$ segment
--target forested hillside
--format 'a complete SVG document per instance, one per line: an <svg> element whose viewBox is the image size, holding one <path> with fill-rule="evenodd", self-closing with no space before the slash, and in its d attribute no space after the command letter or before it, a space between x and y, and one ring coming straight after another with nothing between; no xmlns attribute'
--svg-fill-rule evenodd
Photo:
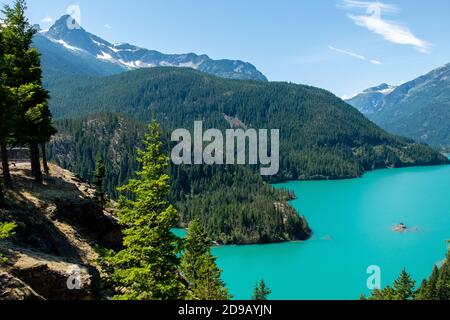
<svg viewBox="0 0 450 320"><path fill-rule="evenodd" d="M91 180L97 158L102 158L106 165L105 188L111 196L117 197L116 188L128 180L136 169L135 148L139 147L148 122L153 117L160 123L165 132L166 147L170 131L176 128L193 129L194 120L203 120L205 128L227 129L231 126L261 129L280 129L280 173L264 182L254 167L208 166L171 166L171 199L180 209L183 226L194 218L199 218L216 241L227 243L258 243L307 238L309 231L306 221L300 218L286 202L291 195L273 189L266 183L297 179L332 179L357 177L370 169L443 163L448 161L432 149L386 133L361 115L358 111L328 92L317 88L284 83L226 80L187 69L157 68L131 72L106 78L78 77L63 78L58 82L46 81L52 93L51 106L53 114L60 119L56 123L59 133L48 146L49 157L60 165L80 174L82 178Z"/></svg>
<svg viewBox="0 0 450 320"><path fill-rule="evenodd" d="M139 70L104 78L73 77L66 80L47 84L52 93L51 108L55 118L73 118L98 112L119 112L144 122L154 117L168 131L177 128L192 129L194 120L203 120L205 128L229 129L229 117L244 126L260 129L280 129L280 144L281 170L276 180L297 179L331 179L357 177L369 169L447 163L447 159L428 147L415 144L409 140L390 135L372 123L356 110L327 91L311 87L285 83L270 83L251 81L226 80L187 69L157 68Z"/></svg>
<svg viewBox="0 0 450 320"><path fill-rule="evenodd" d="M181 215L181 226L186 227L189 222L195 219L199 219L213 239L221 243L262 243L304 239L308 238L310 231L305 219L299 218L297 213L286 203L292 196L286 192L275 190L266 183L251 168L228 166L172 166L170 170L171 182L170 200L179 207ZM106 167L106 175L104 181L104 188L114 198L118 197L117 187L127 182L134 174L139 167L136 158L136 148L140 148L142 139L147 129L145 125L133 119L116 114L98 114L81 119L61 120L56 123L59 132L48 145L48 155L51 160L68 169L79 174L82 179L91 181L95 170L96 160L102 159Z"/></svg>

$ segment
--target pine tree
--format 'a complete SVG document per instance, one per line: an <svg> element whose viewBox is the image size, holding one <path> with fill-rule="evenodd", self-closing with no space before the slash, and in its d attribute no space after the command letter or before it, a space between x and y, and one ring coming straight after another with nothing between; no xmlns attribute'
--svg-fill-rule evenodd
<svg viewBox="0 0 450 320"><path fill-rule="evenodd" d="M267 286L264 280L261 280L261 282L255 286L255 288L253 294L252 300L260 301L264 301L268 300L268 297L272 292Z"/></svg>
<svg viewBox="0 0 450 320"><path fill-rule="evenodd" d="M3 22L3 35L4 57L5 63L8 67L3 74L6 86L11 88L15 96L13 104L16 122L13 137L17 143L30 145L30 159L33 176L38 183L42 183L42 175L39 157L39 144L48 142L50 138L56 131L52 124L52 117L48 105L49 94L42 86L42 72L40 64L40 56L36 49L32 48L33 38L37 31L32 27L25 15L26 5L25 0L16 0L13 6L5 5L3 11L5 18Z"/></svg>
<svg viewBox="0 0 450 320"><path fill-rule="evenodd" d="M212 243L203 227L199 221L195 219L189 224L188 233L185 241L184 250L181 262L181 271L191 286L193 298L200 300L227 300L231 298L221 278L221 271L216 264L215 260L210 251Z"/></svg>
<svg viewBox="0 0 450 320"><path fill-rule="evenodd" d="M181 249L181 240L173 234L172 229L177 226L178 212L167 200L169 191L168 158L164 153L159 126L153 122L150 126L150 132L146 135L144 143L144 150L138 150L138 160L142 168L137 174L138 178L130 181L127 185L120 188L121 196L119 202L119 210L118 215L120 223L124 226L124 249L110 259L111 263L115 270L112 277L123 289L123 294L117 296L116 299L133 300L173 300L186 298L187 290L178 271L180 261L179 256Z"/></svg>
<svg viewBox="0 0 450 320"><path fill-rule="evenodd" d="M437 300L443 301L447 301L450 300L450 253L449 253L446 260L442 266L439 270L439 275L437 279L436 286L436 291L435 295Z"/></svg>
<svg viewBox="0 0 450 320"><path fill-rule="evenodd" d="M424 279L421 284L419 288L416 293L416 300L431 300L431 292L429 284L427 280L425 279Z"/></svg>
<svg viewBox="0 0 450 320"><path fill-rule="evenodd" d="M96 190L95 189L95 194L94 196L97 203L102 209L104 208L107 202L106 195L103 188L105 175L106 175L106 169L102 160L98 159L96 163L96 170L95 168L94 178L93 182Z"/></svg>
<svg viewBox="0 0 450 320"><path fill-rule="evenodd" d="M3 38L4 28L2 23L0 23L0 153L2 164L2 175L6 187L12 187L12 181L9 169L8 157L6 144L7 144L12 133L14 124L13 119L14 119L14 115L11 109L11 91L6 87L5 80L6 76L5 75L6 66L5 61L5 54ZM0 206L3 199L3 188L0 192Z"/></svg>
<svg viewBox="0 0 450 320"><path fill-rule="evenodd" d="M411 277L406 271L407 270L403 270L400 275L398 279L394 281L393 288L395 292L395 296L396 300L414 300L415 296L415 282Z"/></svg>
<svg viewBox="0 0 450 320"><path fill-rule="evenodd" d="M379 289L373 290L372 295L369 299L370 300L379 300L386 301L393 300L397 300L395 290L390 286L388 286L380 291Z"/></svg>

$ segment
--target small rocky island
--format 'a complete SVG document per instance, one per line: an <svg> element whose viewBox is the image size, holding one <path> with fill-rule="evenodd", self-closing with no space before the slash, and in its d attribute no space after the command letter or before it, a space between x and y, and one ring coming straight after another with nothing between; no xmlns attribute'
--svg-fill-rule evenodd
<svg viewBox="0 0 450 320"><path fill-rule="evenodd" d="M402 233L407 231L408 229L408 228L404 223L400 223L398 224L393 227L393 231L395 232Z"/></svg>

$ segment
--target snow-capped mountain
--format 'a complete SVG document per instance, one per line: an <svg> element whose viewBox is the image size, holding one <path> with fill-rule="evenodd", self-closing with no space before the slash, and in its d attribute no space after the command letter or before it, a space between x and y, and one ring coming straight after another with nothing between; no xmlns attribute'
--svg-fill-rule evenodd
<svg viewBox="0 0 450 320"><path fill-rule="evenodd" d="M393 86L383 83L381 85L367 89L351 98L346 101L355 107L361 112L367 116L375 113L379 111L382 106L384 97L388 95L394 91L398 87Z"/></svg>
<svg viewBox="0 0 450 320"><path fill-rule="evenodd" d="M405 83L397 87L390 87L386 85L369 89L354 98L346 101L355 107L363 113L371 120L389 132L409 137L435 146L450 147L450 128L446 119L450 119L450 64L447 64L411 81Z"/></svg>
<svg viewBox="0 0 450 320"><path fill-rule="evenodd" d="M267 81L266 77L251 64L236 60L213 60L206 55L198 55L193 53L183 54L164 54L157 51L141 48L127 43L113 44L89 32L78 26L74 28L67 23L71 20L70 16L64 15L47 31L40 31L35 40L36 47L41 51L44 68L68 71L74 72L76 70L83 74L90 73L94 75L107 75L133 69L157 67L187 67L225 78L257 80Z"/></svg>

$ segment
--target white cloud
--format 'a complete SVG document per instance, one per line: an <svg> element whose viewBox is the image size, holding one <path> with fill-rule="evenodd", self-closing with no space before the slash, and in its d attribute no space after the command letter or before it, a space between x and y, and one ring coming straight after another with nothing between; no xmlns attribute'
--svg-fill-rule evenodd
<svg viewBox="0 0 450 320"><path fill-rule="evenodd" d="M334 46L329 46L329 49L337 52L340 53L354 57L361 60L365 60L367 59L363 56L349 51L333 47Z"/></svg>
<svg viewBox="0 0 450 320"><path fill-rule="evenodd" d="M361 15L349 14L348 17L357 25L365 28L372 32L381 36L386 40L393 43L404 45L410 45L415 47L419 51L425 53L429 53L431 44L417 37L411 32L409 28L401 23L395 21L385 20L381 17L382 13L394 13L398 12L398 8L396 6L379 2L371 1L344 0L344 6L348 8L354 8L365 9L368 15Z"/></svg>
<svg viewBox="0 0 450 320"><path fill-rule="evenodd" d="M108 24L106 24L103 26L107 29L112 29L112 26Z"/></svg>
<svg viewBox="0 0 450 320"><path fill-rule="evenodd" d="M362 55L346 50L337 48L333 46L329 45L328 48L333 51L343 54L356 58L360 60L367 61L366 57ZM370 63L378 65L379 65L383 64L378 60L370 59L372 60L369 60Z"/></svg>
<svg viewBox="0 0 450 320"><path fill-rule="evenodd" d="M53 21L53 19L51 17L47 16L41 21L44 23L52 23Z"/></svg>

